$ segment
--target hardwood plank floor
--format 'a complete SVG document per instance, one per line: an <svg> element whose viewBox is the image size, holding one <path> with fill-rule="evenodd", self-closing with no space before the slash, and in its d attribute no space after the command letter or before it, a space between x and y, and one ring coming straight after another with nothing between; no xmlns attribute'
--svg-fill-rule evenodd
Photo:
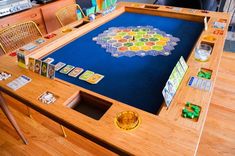
<svg viewBox="0 0 235 156"><path fill-rule="evenodd" d="M67 138L63 138L59 125L46 117L32 110L31 109L32 119L27 116L27 108L15 100L6 96L6 98L11 110L23 132L30 143L29 145L24 145L2 112L0 110L0 156L15 156L28 155L32 156L39 155L102 155L115 155L114 153L78 135L71 131L66 129ZM216 83L211 104L205 126L203 132L197 155L200 156L229 156L235 155L235 64L235 53L224 53L221 63L218 77Z"/></svg>
<svg viewBox="0 0 235 156"><path fill-rule="evenodd" d="M198 156L234 156L235 154L235 53L231 53L225 52L223 55L221 62L218 76L216 81L215 88L212 99L205 125L202 136L199 146L198 152Z"/></svg>

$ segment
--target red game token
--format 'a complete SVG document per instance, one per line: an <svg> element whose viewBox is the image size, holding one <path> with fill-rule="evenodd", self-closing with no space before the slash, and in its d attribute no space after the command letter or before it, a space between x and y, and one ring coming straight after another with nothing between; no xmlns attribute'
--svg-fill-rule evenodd
<svg viewBox="0 0 235 156"><path fill-rule="evenodd" d="M12 52L8 55L13 57L16 56L16 51Z"/></svg>
<svg viewBox="0 0 235 156"><path fill-rule="evenodd" d="M46 35L45 38L48 39L52 38L57 35L53 33L50 34Z"/></svg>

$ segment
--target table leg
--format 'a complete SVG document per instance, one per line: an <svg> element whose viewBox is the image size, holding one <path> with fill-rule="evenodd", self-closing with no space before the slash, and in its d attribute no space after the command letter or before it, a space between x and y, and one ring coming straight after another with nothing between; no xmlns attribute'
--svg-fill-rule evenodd
<svg viewBox="0 0 235 156"><path fill-rule="evenodd" d="M18 134L21 138L24 143L27 144L28 144L28 142L24 136L18 125L13 116L9 110L3 97L1 91L0 94L0 106L6 116L12 125L15 129Z"/></svg>

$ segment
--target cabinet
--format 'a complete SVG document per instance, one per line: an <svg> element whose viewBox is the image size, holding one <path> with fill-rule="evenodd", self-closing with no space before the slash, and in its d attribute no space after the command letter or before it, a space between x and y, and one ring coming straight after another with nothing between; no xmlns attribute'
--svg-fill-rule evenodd
<svg viewBox="0 0 235 156"><path fill-rule="evenodd" d="M46 30L42 16L40 8L33 8L19 13L8 16L5 17L0 19L0 29L1 29L8 26L13 25L17 23L21 23L27 21L34 21L37 25L43 34L46 34L47 31Z"/></svg>
<svg viewBox="0 0 235 156"><path fill-rule="evenodd" d="M75 0L57 0L55 1L47 4L35 6L33 8L11 15L1 18L0 19L0 30L4 28L5 27L16 24L17 23L21 23L27 21L34 21L37 25L42 33L44 35L53 31L61 27L55 15L55 13L59 8L75 3Z"/></svg>

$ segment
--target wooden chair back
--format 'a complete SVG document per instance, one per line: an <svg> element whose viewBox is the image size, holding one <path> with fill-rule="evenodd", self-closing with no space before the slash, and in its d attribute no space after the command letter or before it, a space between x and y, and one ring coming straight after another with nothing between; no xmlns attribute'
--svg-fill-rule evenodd
<svg viewBox="0 0 235 156"><path fill-rule="evenodd" d="M11 26L8 27L0 31L0 47L3 51L5 53L11 52L33 41L43 36L36 24L32 21L28 21L28 22L21 23Z"/></svg>
<svg viewBox="0 0 235 156"><path fill-rule="evenodd" d="M69 5L64 7L60 9L56 12L56 16L58 20L62 27L76 21L81 19L81 18L85 17L85 15L82 10L80 6L77 4L71 4L73 5Z"/></svg>

